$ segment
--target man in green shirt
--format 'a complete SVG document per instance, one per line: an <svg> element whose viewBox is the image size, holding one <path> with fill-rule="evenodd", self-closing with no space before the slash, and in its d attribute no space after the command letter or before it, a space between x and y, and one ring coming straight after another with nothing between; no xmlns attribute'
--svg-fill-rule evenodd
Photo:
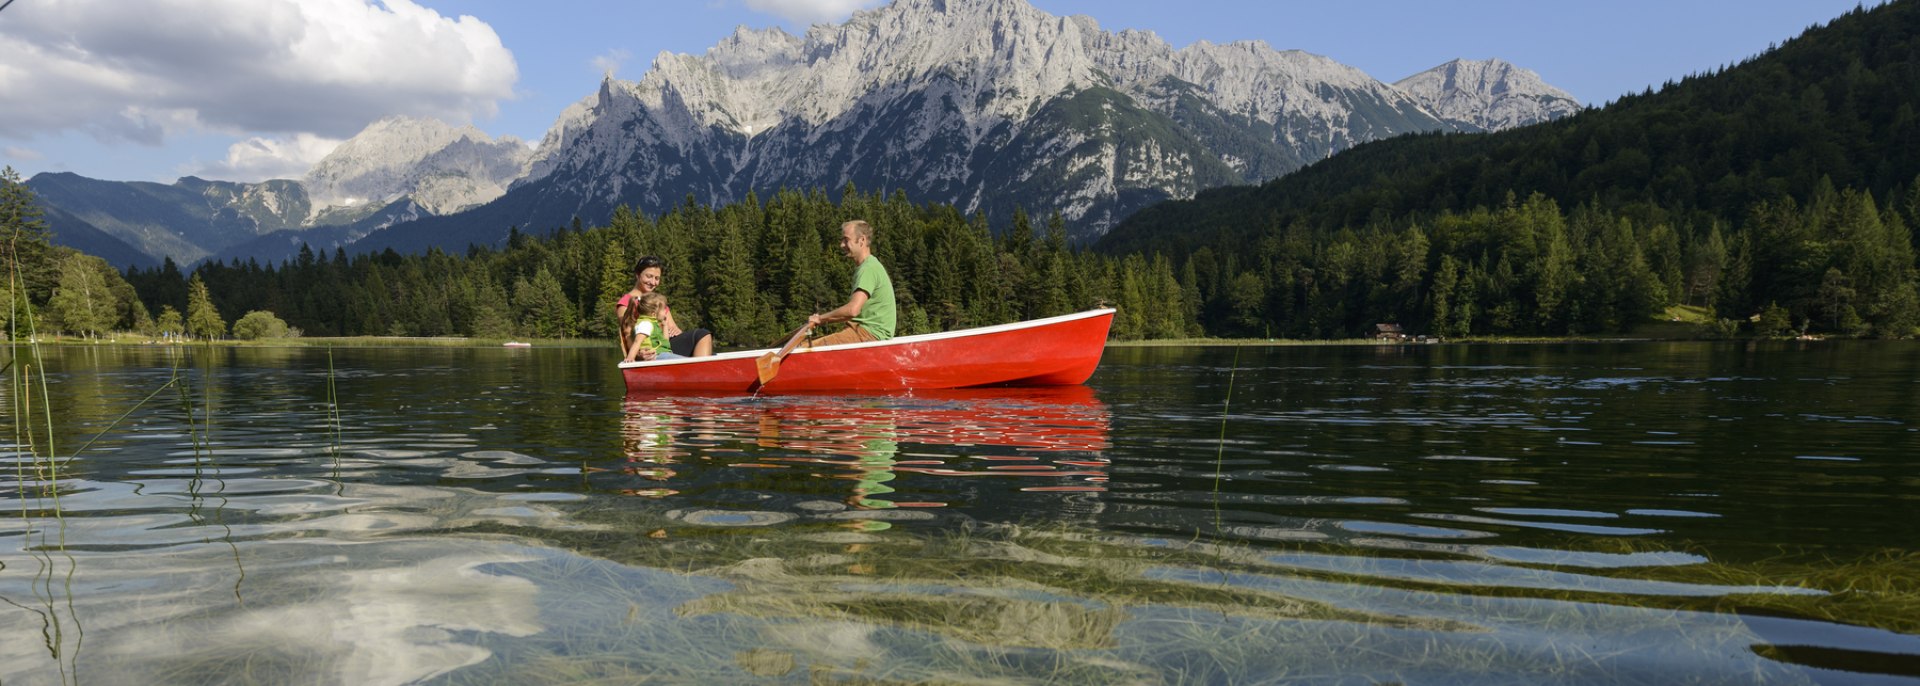
<svg viewBox="0 0 1920 686"><path fill-rule="evenodd" d="M841 247L846 256L855 262L854 289L848 303L828 312L809 316L809 323L816 327L827 323L848 322L848 328L809 342L811 347L883 340L894 337L896 314L893 287L886 271L872 251L873 227L865 221L855 220L843 223Z"/></svg>

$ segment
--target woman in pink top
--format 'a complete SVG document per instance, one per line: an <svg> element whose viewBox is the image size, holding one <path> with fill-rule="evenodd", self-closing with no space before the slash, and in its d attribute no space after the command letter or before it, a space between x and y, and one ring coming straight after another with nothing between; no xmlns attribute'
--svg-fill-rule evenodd
<svg viewBox="0 0 1920 686"><path fill-rule="evenodd" d="M699 328L683 331L673 318L670 304L662 307L660 319L664 326L672 352L683 356L696 357L713 355L713 341L710 330ZM620 298L616 306L616 318L622 317L640 296L654 292L661 282L664 261L657 256L643 256L634 265L635 283L634 288ZM623 330L620 334L622 350L627 350L630 346L627 338L631 333ZM642 350L639 359L652 359L652 350Z"/></svg>

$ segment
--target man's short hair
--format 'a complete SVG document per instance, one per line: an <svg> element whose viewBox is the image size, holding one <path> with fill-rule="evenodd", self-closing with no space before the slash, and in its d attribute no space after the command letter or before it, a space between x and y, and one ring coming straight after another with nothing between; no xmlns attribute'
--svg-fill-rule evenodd
<svg viewBox="0 0 1920 686"><path fill-rule="evenodd" d="M864 241L871 244L874 234L874 228L867 222L863 220L851 220L842 225L848 226L853 228L857 235L861 236Z"/></svg>

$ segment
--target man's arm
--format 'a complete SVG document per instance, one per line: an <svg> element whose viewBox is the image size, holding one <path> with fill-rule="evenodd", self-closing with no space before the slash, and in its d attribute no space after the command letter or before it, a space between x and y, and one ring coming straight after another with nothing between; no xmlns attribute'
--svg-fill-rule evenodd
<svg viewBox="0 0 1920 686"><path fill-rule="evenodd" d="M851 320L860 312L869 298L869 294L864 290L855 290L847 303L835 309L825 313L814 314L809 317L809 323L814 326Z"/></svg>

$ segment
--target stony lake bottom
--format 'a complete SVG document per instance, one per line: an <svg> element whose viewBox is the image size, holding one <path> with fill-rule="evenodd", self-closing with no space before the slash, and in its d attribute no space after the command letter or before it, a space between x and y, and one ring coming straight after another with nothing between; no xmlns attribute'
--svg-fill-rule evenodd
<svg viewBox="0 0 1920 686"><path fill-rule="evenodd" d="M870 395L625 396L612 349L13 347L5 401L12 424L0 490L0 684L61 683L1381 683L1920 683L1920 346L1902 342L1827 341L1111 349L1087 386Z"/></svg>

